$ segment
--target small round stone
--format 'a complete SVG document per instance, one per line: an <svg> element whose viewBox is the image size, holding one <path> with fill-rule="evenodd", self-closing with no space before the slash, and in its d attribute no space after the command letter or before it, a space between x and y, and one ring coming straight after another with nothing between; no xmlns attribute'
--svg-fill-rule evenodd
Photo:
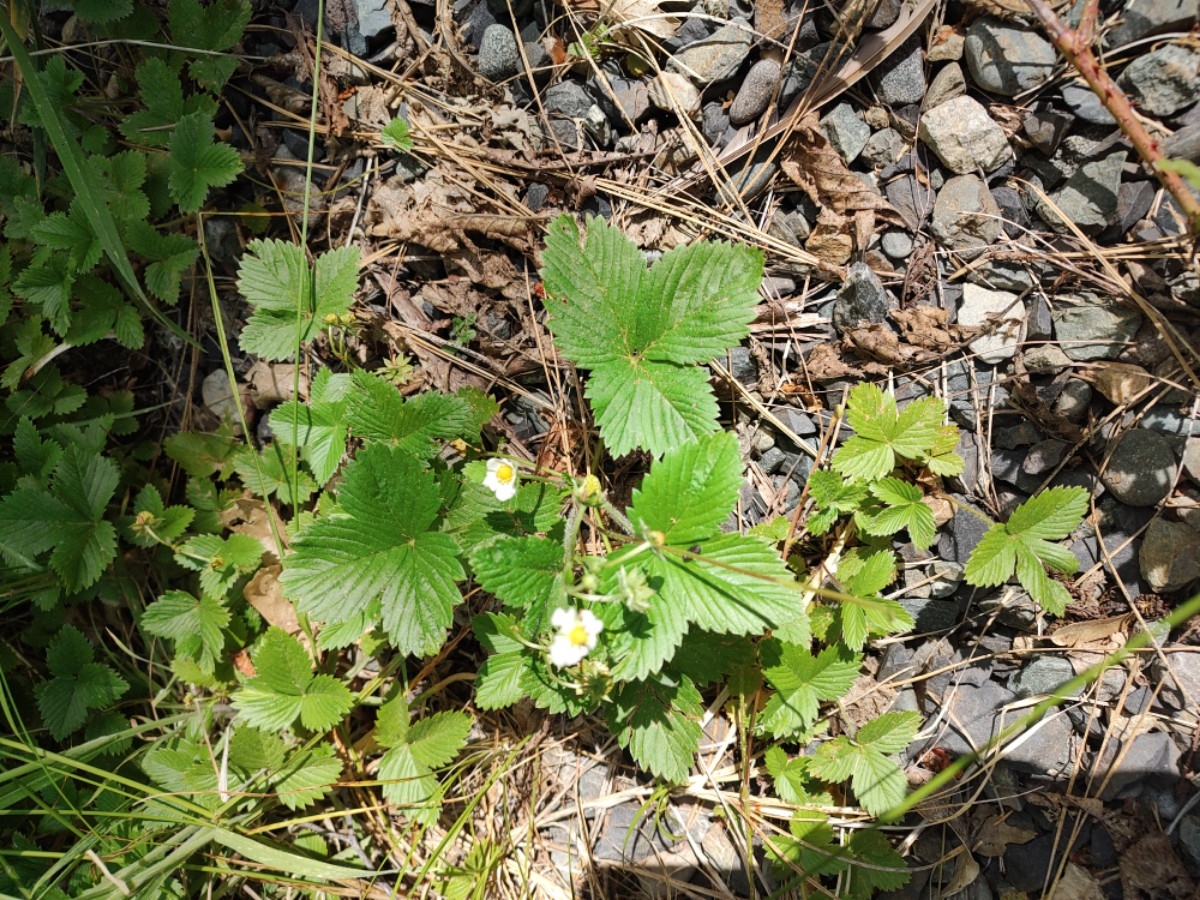
<svg viewBox="0 0 1200 900"><path fill-rule="evenodd" d="M1168 441L1158 433L1144 429L1134 429L1125 434L1114 449L1102 477L1103 482L1118 500L1131 506L1148 507L1156 505L1169 495L1173 486L1176 464L1175 456Z"/></svg>
<svg viewBox="0 0 1200 900"><path fill-rule="evenodd" d="M494 24L487 27L481 39L477 65L481 75L493 81L502 80L513 76L520 70L521 60L515 35L509 27L499 24Z"/></svg>
<svg viewBox="0 0 1200 900"><path fill-rule="evenodd" d="M780 76L780 67L778 62L768 59L764 59L755 63L746 75L729 109L729 118L732 125L740 126L755 120L766 110Z"/></svg>

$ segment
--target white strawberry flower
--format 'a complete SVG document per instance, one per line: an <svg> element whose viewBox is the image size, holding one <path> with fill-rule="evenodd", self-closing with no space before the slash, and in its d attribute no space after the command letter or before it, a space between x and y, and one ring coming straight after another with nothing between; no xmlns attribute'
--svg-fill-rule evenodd
<svg viewBox="0 0 1200 900"><path fill-rule="evenodd" d="M555 610L551 617L551 624L558 630L549 649L549 662L557 668L564 668L576 665L596 646L598 635L603 631L603 623L589 610L577 610L571 606Z"/></svg>
<svg viewBox="0 0 1200 900"><path fill-rule="evenodd" d="M483 481L483 485L491 490L500 501L507 501L515 495L518 484L518 478L516 465L513 461L502 458L493 458L487 462L487 474Z"/></svg>

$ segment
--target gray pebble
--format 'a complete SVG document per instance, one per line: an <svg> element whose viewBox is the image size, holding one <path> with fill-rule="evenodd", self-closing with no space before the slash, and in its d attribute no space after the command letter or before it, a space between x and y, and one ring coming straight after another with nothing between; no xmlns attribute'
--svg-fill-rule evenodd
<svg viewBox="0 0 1200 900"><path fill-rule="evenodd" d="M926 93L926 85L922 52L920 40L913 39L903 45L886 60L880 68L876 89L880 101L887 106L898 106L920 102Z"/></svg>
<svg viewBox="0 0 1200 900"><path fill-rule="evenodd" d="M1033 28L991 17L983 17L972 23L968 30L964 46L964 57L976 84L984 90L1010 97L1039 86L1050 78L1057 60L1056 52L1052 44Z"/></svg>
<svg viewBox="0 0 1200 900"><path fill-rule="evenodd" d="M921 100L921 110L931 109L944 102L966 94L966 81L961 67L958 63L952 62L940 68L933 78L925 95Z"/></svg>
<svg viewBox="0 0 1200 900"><path fill-rule="evenodd" d="M1076 83L1071 83L1064 86L1061 92L1063 101L1071 110L1074 114L1084 121L1095 124L1108 125L1115 124L1115 120L1094 92L1086 84Z"/></svg>
<svg viewBox="0 0 1200 900"><path fill-rule="evenodd" d="M1151 591L1168 592L1183 588L1200 578L1200 533L1183 523L1156 518L1150 524L1144 533L1139 555L1139 565L1142 577Z"/></svg>
<svg viewBox="0 0 1200 900"><path fill-rule="evenodd" d="M938 194L934 206L930 230L942 245L955 249L983 248L993 243L1000 237L1003 229L1000 211L985 182L976 175L966 174L948 179Z"/></svg>
<svg viewBox="0 0 1200 900"><path fill-rule="evenodd" d="M872 134L863 147L860 158L874 169L881 169L894 163L903 156L908 145L902 135L893 128L887 127Z"/></svg>
<svg viewBox="0 0 1200 900"><path fill-rule="evenodd" d="M755 63L747 73L729 109L729 118L731 123L736 126L744 125L756 119L764 112L768 105L779 79L780 71L779 63L770 59L762 59Z"/></svg>
<svg viewBox="0 0 1200 900"><path fill-rule="evenodd" d="M895 260L902 260L907 258L912 252L914 245L913 239L908 232L897 230L888 230L881 237L881 248L886 255Z"/></svg>
<svg viewBox="0 0 1200 900"><path fill-rule="evenodd" d="M1147 35L1163 30L1189 30L1194 26L1200 14L1200 0L1129 0L1124 6L1119 22L1106 37L1108 46L1115 49Z"/></svg>
<svg viewBox="0 0 1200 900"><path fill-rule="evenodd" d="M1179 44L1171 44L1134 59L1117 80L1119 85L1127 90L1143 112L1158 116L1170 116L1191 105L1200 97L1200 54Z"/></svg>
<svg viewBox="0 0 1200 900"><path fill-rule="evenodd" d="M835 328L841 331L857 326L860 322L881 323L886 320L886 313L892 304L891 299L879 278L866 264L860 262L851 265L833 307L832 320Z"/></svg>
<svg viewBox="0 0 1200 900"><path fill-rule="evenodd" d="M1072 116L1049 108L1028 111L1023 118L1023 129L1031 144L1037 149L1048 156L1053 155L1074 120Z"/></svg>
<svg viewBox="0 0 1200 900"><path fill-rule="evenodd" d="M1167 439L1155 432L1144 429L1134 429L1122 436L1110 457L1106 468L1101 474L1104 484L1118 500L1130 506L1141 507L1155 506L1169 495L1173 487L1176 467L1176 458Z"/></svg>
<svg viewBox="0 0 1200 900"><path fill-rule="evenodd" d="M1055 694L1060 686L1074 677L1075 673L1070 661L1061 657L1043 655L1035 658L1009 678L1008 686L1019 699L1040 695Z"/></svg>
<svg viewBox="0 0 1200 900"><path fill-rule="evenodd" d="M1118 192L1127 154L1123 151L1083 164L1070 178L1065 185L1051 196L1054 205L1061 210L1062 218L1049 202L1039 201L1036 208L1040 217L1061 234L1073 233L1066 222L1071 222L1085 233L1097 233L1116 220L1118 211Z"/></svg>
<svg viewBox="0 0 1200 900"><path fill-rule="evenodd" d="M492 81L499 81L516 75L521 66L521 58L515 35L509 27L501 24L492 24L484 30L480 43L477 63L480 74Z"/></svg>
<svg viewBox="0 0 1200 900"><path fill-rule="evenodd" d="M705 37L680 49L667 63L668 70L678 72L686 76L697 86L706 86L711 83L724 80L734 75L749 53L754 33L745 19L738 18L722 26L710 36ZM694 21L694 17L689 17L688 21Z"/></svg>
<svg viewBox="0 0 1200 900"><path fill-rule="evenodd" d="M1141 314L1110 299L1091 294L1074 297L1059 297L1052 315L1057 339L1066 355L1076 361L1116 358L1137 333L1142 321Z"/></svg>
<svg viewBox="0 0 1200 900"><path fill-rule="evenodd" d="M848 103L842 103L835 107L822 119L820 123L833 147L847 163L853 162L861 152L871 134L870 128L858 115Z"/></svg>

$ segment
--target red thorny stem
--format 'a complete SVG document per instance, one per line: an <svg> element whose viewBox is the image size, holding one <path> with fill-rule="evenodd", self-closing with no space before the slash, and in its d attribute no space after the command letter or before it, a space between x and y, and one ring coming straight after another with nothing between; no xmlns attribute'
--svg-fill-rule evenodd
<svg viewBox="0 0 1200 900"><path fill-rule="evenodd" d="M1200 203L1179 174L1159 169L1156 163L1165 158L1156 139L1151 136L1136 114L1128 97L1110 76L1094 54L1092 47L1099 0L1088 0L1077 29L1069 28L1044 0L1025 0L1058 49L1085 80L1113 117L1142 160L1151 170L1187 217L1190 235L1195 239L1200 239Z"/></svg>

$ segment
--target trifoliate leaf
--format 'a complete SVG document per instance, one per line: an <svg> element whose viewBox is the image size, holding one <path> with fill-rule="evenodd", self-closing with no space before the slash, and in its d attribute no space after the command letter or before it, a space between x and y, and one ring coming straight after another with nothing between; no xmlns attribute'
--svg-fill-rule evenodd
<svg viewBox="0 0 1200 900"><path fill-rule="evenodd" d="M190 475L196 478L207 478L214 475L224 481L232 472L236 453L241 445L234 439L230 426L223 426L218 432L209 434L190 432L181 432L168 436L163 444L168 456L175 461Z"/></svg>
<svg viewBox="0 0 1200 900"><path fill-rule="evenodd" d="M832 797L809 772L810 758L805 756L798 756L790 759L782 748L775 746L768 749L764 755L764 762L768 772L774 780L775 789L780 799L787 803L802 805L832 805Z"/></svg>
<svg viewBox="0 0 1200 900"><path fill-rule="evenodd" d="M698 721L703 706L699 692L689 679L682 676L676 686L668 686L657 681L629 682L614 693L608 712L609 725L621 746L628 749L638 764L663 780L679 783L685 781L693 764L703 732Z"/></svg>
<svg viewBox="0 0 1200 900"><path fill-rule="evenodd" d="M271 627L251 657L257 674L233 695L233 703L249 724L268 731L279 731L291 727L298 716L306 728L315 731L325 731L337 724L353 705L352 695L341 681L329 675L313 675L311 658L297 639L278 628Z"/></svg>
<svg viewBox="0 0 1200 900"><path fill-rule="evenodd" d="M198 599L186 592L176 590L167 592L147 607L140 620L143 628L153 634L176 640L177 652L203 663L210 672L224 644L222 631L230 622L230 612L208 595Z"/></svg>
<svg viewBox="0 0 1200 900"><path fill-rule="evenodd" d="M885 505L885 509L867 519L865 531L873 535L892 535L907 528L914 547L924 550L931 546L936 535L936 526L931 508L923 502L923 493L919 487L895 478L888 477L872 484L870 490L874 497Z"/></svg>
<svg viewBox="0 0 1200 900"><path fill-rule="evenodd" d="M135 499L132 517L127 518L123 524L126 539L141 547L154 547L161 543L171 544L184 534L195 515L195 510L189 506L166 506L157 488L149 484L144 486Z"/></svg>
<svg viewBox="0 0 1200 900"><path fill-rule="evenodd" d="M293 811L310 805L325 796L341 774L343 766L331 743L322 743L310 750L302 751L292 754L273 780L273 789L281 802Z"/></svg>
<svg viewBox="0 0 1200 900"><path fill-rule="evenodd" d="M434 530L441 503L438 481L416 459L397 448L376 444L366 446L346 468L345 478L338 495L341 512L319 520L304 529L293 543L294 553L286 559L281 580L289 596L298 599L300 610L328 622L342 621L361 612L373 598L381 598L383 627L401 653L425 654L441 646L452 619L452 608L463 600L455 583L465 577L454 539Z"/></svg>
<svg viewBox="0 0 1200 900"><path fill-rule="evenodd" d="M905 632L914 625L911 615L898 603L877 595L894 580L896 573L894 557L890 551L869 552L862 548L857 548L844 557L838 569L838 576L845 592L857 599L841 601L837 607L837 619L840 626L842 642L851 650L860 650L870 636Z"/></svg>
<svg viewBox="0 0 1200 900"><path fill-rule="evenodd" d="M867 496L865 486L855 482L844 482L840 475L830 470L819 469L811 473L808 480L809 493L814 503L814 510L805 523L808 531L813 534L820 535L826 533L835 521L842 516L854 512L860 508Z"/></svg>
<svg viewBox="0 0 1200 900"><path fill-rule="evenodd" d="M385 145L400 152L407 152L412 150L413 142L410 136L408 124L404 119L396 117L380 131L381 142Z"/></svg>
<svg viewBox="0 0 1200 900"><path fill-rule="evenodd" d="M899 765L887 757L910 744L920 726L920 714L913 712L884 713L866 724L854 739L842 735L822 744L812 757L810 768L816 776L833 783L850 779L853 790L865 809L873 816L880 816L899 805L907 792L907 781Z"/></svg>
<svg viewBox="0 0 1200 900"><path fill-rule="evenodd" d="M19 489L0 499L0 553L14 565L34 566L36 557L50 549L49 565L69 592L81 591L95 583L116 554L116 529L104 516L119 481L119 472L113 460L96 455L75 444L64 452L53 472L49 489Z"/></svg>
<svg viewBox="0 0 1200 900"><path fill-rule="evenodd" d="M963 472L965 463L961 456L955 452L959 438L959 431L957 426L952 423L941 425L939 433L930 450L926 462L927 467L933 474L943 477L951 477L959 475Z"/></svg>
<svg viewBox="0 0 1200 900"><path fill-rule="evenodd" d="M661 533L669 544L682 545L703 539L715 533L736 502L741 483L741 462L736 436L731 433L722 432L670 451L654 464L650 472L633 495L631 509L633 521L643 523L647 528Z"/></svg>
<svg viewBox="0 0 1200 900"><path fill-rule="evenodd" d="M198 211L211 188L229 184L242 172L243 166L239 155L235 149L225 144L214 143L214 128L211 116L198 112L182 116L176 124L170 140L169 175L170 192L182 212L188 213Z"/></svg>
<svg viewBox="0 0 1200 900"><path fill-rule="evenodd" d="M34 227L33 236L38 243L51 249L66 251L71 271L75 273L87 273L98 263L103 251L99 240L83 212L73 203L70 214L59 212L52 213ZM27 282L27 270L13 287L19 294L36 302L36 298L22 292L22 285Z"/></svg>
<svg viewBox="0 0 1200 900"><path fill-rule="evenodd" d="M858 676L861 668L861 656L847 652L835 646L824 649L815 658L806 648L769 640L759 649L763 662L763 676L777 692L770 698L762 715L762 726L775 737L783 738L808 729L818 717L820 702L836 700L846 694Z"/></svg>
<svg viewBox="0 0 1200 900"><path fill-rule="evenodd" d="M242 296L255 308L240 338L243 348L269 360L283 360L294 356L297 346L313 341L327 316L342 316L348 312L357 286L358 247L336 248L317 257L314 274L307 261L304 249L295 244L272 239L251 241L240 263L238 286Z"/></svg>
<svg viewBox="0 0 1200 900"><path fill-rule="evenodd" d="M332 476L346 451L347 429L345 420L346 396L351 386L350 376L342 374L334 374L328 369L322 369L314 379L307 405L292 400L284 402L271 413L270 422L272 431L280 442L295 447L300 447L317 483L323 486Z"/></svg>
<svg viewBox="0 0 1200 900"><path fill-rule="evenodd" d="M409 710L403 694L398 694L380 707L376 736L377 743L388 749L380 760L379 773L384 797L391 803L407 806L428 804L439 794L439 786L433 771L444 766L461 752L473 721L468 714L456 710L434 714L409 724Z"/></svg>
<svg viewBox="0 0 1200 900"><path fill-rule="evenodd" d="M264 547L257 539L247 534L233 532L226 539L214 534L199 535L191 538L179 547L175 555L176 562L183 567L199 572L200 584L205 594L215 598L222 598L240 577L248 574L260 565Z"/></svg>
<svg viewBox="0 0 1200 900"><path fill-rule="evenodd" d="M210 117L216 112L216 104L213 98L203 94L197 94L185 99L179 76L161 57L146 57L138 66L135 73L139 88L140 99L147 108L128 115L117 125L121 133L127 140L139 145L166 148L172 139L174 125L187 113L202 113Z"/></svg>
<svg viewBox="0 0 1200 900"><path fill-rule="evenodd" d="M762 255L748 248L720 243L700 244L667 252L649 271L636 245L601 219L590 219L584 246L575 222L565 215L553 222L548 233L543 282L549 294L550 327L562 354L581 368L593 370L587 390L605 443L618 457L639 446L657 455L716 429L716 401L697 363L705 363L736 345L747 333L762 276Z"/></svg>
<svg viewBox="0 0 1200 900"><path fill-rule="evenodd" d="M185 235L171 234L162 234L145 221L130 221L125 229L124 235L129 248L140 255L153 261L145 268L145 280L147 289L164 302L173 305L178 302L183 274L190 270L199 255L199 247L193 239Z"/></svg>
<svg viewBox="0 0 1200 900"><path fill-rule="evenodd" d="M42 315L59 335L65 335L70 326L71 318L70 300L76 277L66 253L60 251L41 263L27 266L13 283L12 290L18 296L40 307Z"/></svg>
<svg viewBox="0 0 1200 900"><path fill-rule="evenodd" d="M128 683L106 664L92 662L93 652L91 645L79 630L70 625L64 625L47 648L47 668L56 677L36 687L38 707L43 720L56 740L62 741L86 722L90 711L101 710L114 704L128 689Z"/></svg>
<svg viewBox="0 0 1200 900"><path fill-rule="evenodd" d="M503 537L475 551L471 557L471 564L480 585L507 605L524 609L526 625L531 633L539 631L548 620L549 611L561 605L564 598L562 581L563 551L560 543L543 538L532 537L516 538Z"/></svg>
<svg viewBox="0 0 1200 900"><path fill-rule="evenodd" d="M837 844L827 817L815 811L797 810L789 824L789 833L785 835L773 834L764 842L778 880L782 882L781 889L787 892L813 876L834 874L845 870L847 866L845 850Z"/></svg>
<svg viewBox="0 0 1200 900"><path fill-rule="evenodd" d="M1007 523L992 525L969 556L965 572L966 582L980 588L1001 585L1014 574L1033 599L1049 612L1061 616L1070 598L1067 588L1046 576L1043 564L1069 575L1078 569L1078 559L1068 550L1052 542L1066 538L1081 522L1089 501L1087 491L1077 487L1055 487L1032 497L1016 509Z"/></svg>
<svg viewBox="0 0 1200 900"><path fill-rule="evenodd" d="M899 459L922 460L940 439L945 407L937 398L923 398L911 402L902 411L898 411L895 397L872 384L860 383L851 390L847 404L847 418L855 433L834 453L832 467L846 477L866 481L876 480L892 471Z"/></svg>
<svg viewBox="0 0 1200 900"><path fill-rule="evenodd" d="M433 456L439 448L438 442L463 436L470 431L475 420L474 410L464 397L428 391L406 400L393 385L376 375L360 370L353 374L353 388L347 393L345 423L354 435L364 440L385 442L415 456L426 458Z"/></svg>
<svg viewBox="0 0 1200 900"><path fill-rule="evenodd" d="M283 443L267 444L259 454L249 447L242 448L235 460L235 470L248 490L265 499L276 494L281 502L293 506L305 504L318 487L314 479L303 469L293 470L294 454L283 450Z"/></svg>

